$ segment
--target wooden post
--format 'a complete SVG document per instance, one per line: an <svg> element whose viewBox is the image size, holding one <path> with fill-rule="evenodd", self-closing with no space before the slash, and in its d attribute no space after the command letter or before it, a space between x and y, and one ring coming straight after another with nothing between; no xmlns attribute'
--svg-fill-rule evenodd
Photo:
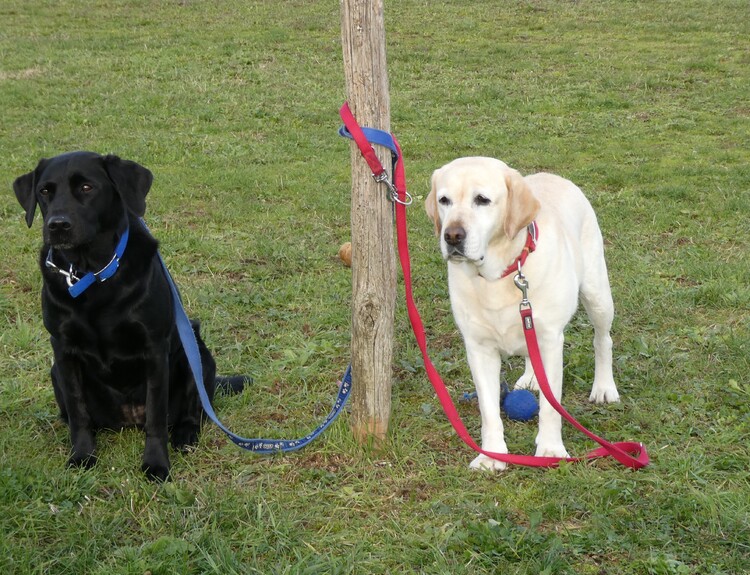
<svg viewBox="0 0 750 575"><path fill-rule="evenodd" d="M371 439L378 443L386 438L391 410L391 371L393 351L393 328L396 291L396 265L393 244L393 209L385 186L376 182L353 142L351 148L352 197L351 202L352 264L353 287L352 308L352 376L353 380L351 424L354 436L361 442ZM386 61L384 13L383 0L341 0L342 41L347 97L351 110L361 126L390 131L390 110ZM390 174L391 163L390 151L376 145L376 153Z"/></svg>

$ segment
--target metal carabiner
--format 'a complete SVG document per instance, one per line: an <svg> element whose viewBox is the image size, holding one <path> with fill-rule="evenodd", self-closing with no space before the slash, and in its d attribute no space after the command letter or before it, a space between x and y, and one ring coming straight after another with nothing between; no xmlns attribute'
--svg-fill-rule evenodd
<svg viewBox="0 0 750 575"><path fill-rule="evenodd" d="M81 279L75 274L74 269L72 264L71 264L68 272L64 272L63 270L59 270L61 274L65 277L68 287L71 287L77 283Z"/></svg>
<svg viewBox="0 0 750 575"><path fill-rule="evenodd" d="M68 271L66 271L57 266L52 260L52 250L50 247L45 263L46 267L55 271L64 277L68 286L71 287L81 279L75 274L73 265L71 263Z"/></svg>
<svg viewBox="0 0 750 575"><path fill-rule="evenodd" d="M372 174L376 182L385 184L389 190L389 199L393 202L408 206L412 204L413 200L412 196L406 191L404 192L406 199L402 201L399 197L399 192L395 185L392 182L387 172L384 170L379 174Z"/></svg>
<svg viewBox="0 0 750 575"><path fill-rule="evenodd" d="M514 277L514 283L518 289L522 292L522 299L520 303L520 307L523 308L527 307L530 308L531 306L530 302L528 298L528 290L529 286L528 282L523 274L521 270L521 265L519 261L518 266L518 273Z"/></svg>

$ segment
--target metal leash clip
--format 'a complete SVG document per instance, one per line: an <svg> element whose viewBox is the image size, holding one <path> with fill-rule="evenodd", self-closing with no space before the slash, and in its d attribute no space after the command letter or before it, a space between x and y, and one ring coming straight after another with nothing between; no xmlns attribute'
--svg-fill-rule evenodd
<svg viewBox="0 0 750 575"><path fill-rule="evenodd" d="M384 170L379 174L372 174L376 182L385 184L389 190L389 199L394 202L407 206L411 205L414 200L407 190L404 193L406 199L402 201L399 197L399 192L395 185L392 182L387 172Z"/></svg>
<svg viewBox="0 0 750 575"><path fill-rule="evenodd" d="M518 272L514 278L514 282L516 286L522 293L522 300L520 303L520 308L531 308L530 302L528 298L528 290L529 286L528 282L523 274L521 270L521 264L519 260L518 265Z"/></svg>
<svg viewBox="0 0 750 575"><path fill-rule="evenodd" d="M55 271L64 276L68 287L71 287L77 283L81 279L75 274L73 266L71 263L68 272L57 266L52 260L52 250L50 249L46 258L45 263L46 267L51 269Z"/></svg>

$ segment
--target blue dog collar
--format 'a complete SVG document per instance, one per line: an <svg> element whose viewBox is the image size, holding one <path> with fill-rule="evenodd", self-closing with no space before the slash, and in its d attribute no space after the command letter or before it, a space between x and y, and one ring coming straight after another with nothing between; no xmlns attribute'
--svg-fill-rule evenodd
<svg viewBox="0 0 750 575"><path fill-rule="evenodd" d="M54 249L50 248L45 262L45 266L56 271L65 277L70 295L75 298L82 294L85 290L97 281L102 282L110 278L115 274L119 267L120 260L126 248L129 237L129 225L120 238L112 258L106 266L97 272L88 272L83 277L79 277L71 263L67 271L58 267L52 260Z"/></svg>

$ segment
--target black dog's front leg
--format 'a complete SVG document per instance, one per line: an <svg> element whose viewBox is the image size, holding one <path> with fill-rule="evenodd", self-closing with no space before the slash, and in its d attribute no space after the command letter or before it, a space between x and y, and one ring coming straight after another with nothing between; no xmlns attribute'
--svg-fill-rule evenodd
<svg viewBox="0 0 750 575"><path fill-rule="evenodd" d="M146 412L145 432L146 436L142 469L150 479L164 481L168 479L170 466L168 451L168 404L169 382L169 366L167 349L154 351L155 362L150 366L147 383Z"/></svg>
<svg viewBox="0 0 750 575"><path fill-rule="evenodd" d="M51 371L52 381L56 397L62 416L69 424L72 451L68 464L72 466L91 468L96 462L96 448L91 419L83 394L83 387L81 366L77 360L63 356L57 358Z"/></svg>

